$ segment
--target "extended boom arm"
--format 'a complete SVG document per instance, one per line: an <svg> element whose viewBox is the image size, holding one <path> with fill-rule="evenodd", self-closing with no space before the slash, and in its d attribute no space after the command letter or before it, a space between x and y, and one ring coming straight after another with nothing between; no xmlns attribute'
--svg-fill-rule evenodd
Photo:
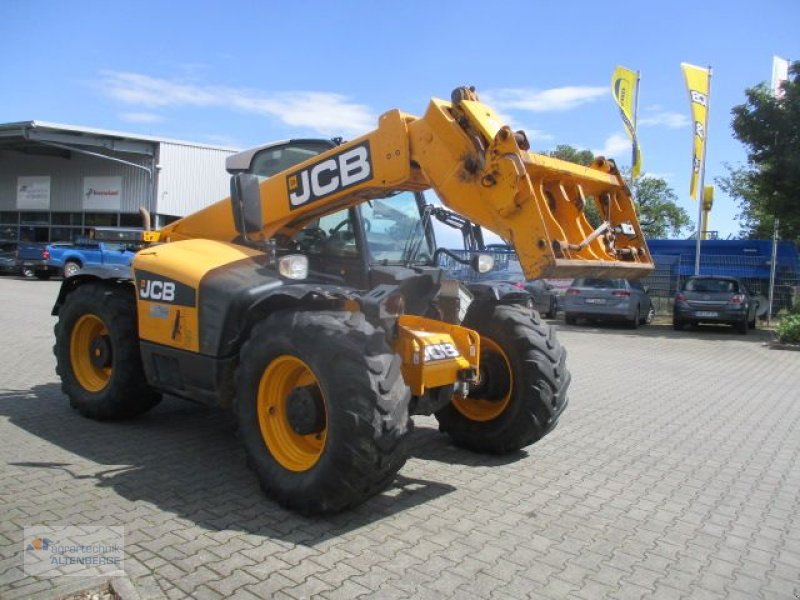
<svg viewBox="0 0 800 600"><path fill-rule="evenodd" d="M479 102L472 89L458 88L451 103L434 98L421 119L393 109L380 117L378 129L279 173L260 183L263 229L255 236L267 239L279 233L292 233L312 219L399 190L419 191L432 188L447 207L512 243L527 278L589 275L634 278L646 275L653 267L628 188L613 162L599 157L590 168L529 152L524 134L512 132L487 105ZM160 237L162 242L201 237L229 241L238 237L228 198L163 228ZM587 221L583 209L588 201L596 202L605 222L595 230Z"/></svg>

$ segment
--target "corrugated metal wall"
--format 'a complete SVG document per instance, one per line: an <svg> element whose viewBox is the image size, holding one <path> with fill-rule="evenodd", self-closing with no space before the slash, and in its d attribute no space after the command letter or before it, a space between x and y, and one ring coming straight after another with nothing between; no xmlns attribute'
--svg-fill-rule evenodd
<svg viewBox="0 0 800 600"><path fill-rule="evenodd" d="M163 215L183 216L229 196L230 178L225 169L225 158L235 152L231 151L162 142L159 149L158 162L161 167L158 177L157 212Z"/></svg>
<svg viewBox="0 0 800 600"><path fill-rule="evenodd" d="M79 212L83 210L83 178L89 176L122 176L122 194L120 212L127 213L135 213L139 206L148 206L152 185L147 172L137 168L101 159L75 153L68 159L57 157L25 154L3 150L0 154L0 210L16 211L17 176L50 176L50 210L61 212ZM123 159L148 167L151 159L140 155L121 155ZM113 206L110 210L117 213L117 208Z"/></svg>

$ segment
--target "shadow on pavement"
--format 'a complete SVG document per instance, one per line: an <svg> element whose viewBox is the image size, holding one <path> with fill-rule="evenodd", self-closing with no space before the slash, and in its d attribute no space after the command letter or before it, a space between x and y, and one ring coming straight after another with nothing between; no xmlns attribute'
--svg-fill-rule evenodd
<svg viewBox="0 0 800 600"><path fill-rule="evenodd" d="M99 466L60 461L46 462L19 460L5 463L23 469L47 469L66 474L74 480L94 480L99 487L108 487L127 500L147 502L209 530L237 530L310 546L450 493L455 487L441 482L398 476L390 488L352 511L330 517L306 518L285 510L262 493L254 475L245 466L244 453L236 437L234 419L228 412L169 397L149 413L132 420L101 423L84 418L71 408L57 383L34 387L30 390L0 392L0 415L9 418L10 424ZM525 457L525 452L503 457L478 455L452 446L447 437L430 427L420 427L412 433L412 457L466 465L501 465Z"/></svg>
<svg viewBox="0 0 800 600"><path fill-rule="evenodd" d="M679 331L674 330L671 324L654 324L647 326L643 326L635 330L627 327L623 324L609 323L592 324L581 321L576 325L566 325L563 321L551 323L560 331L608 335L624 335L642 337L656 337L678 339L692 339L748 342L765 345L775 337L772 331L763 329L750 330L746 335L739 334L734 328L727 325L701 325Z"/></svg>

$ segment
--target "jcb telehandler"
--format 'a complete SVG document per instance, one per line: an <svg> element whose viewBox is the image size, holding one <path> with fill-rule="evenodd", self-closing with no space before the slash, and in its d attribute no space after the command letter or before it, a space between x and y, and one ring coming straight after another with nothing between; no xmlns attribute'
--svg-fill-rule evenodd
<svg viewBox="0 0 800 600"><path fill-rule="evenodd" d="M612 161L599 159L588 168L531 153L524 132L513 132L470 88L457 88L450 102L434 99L421 119L395 110L382 114L376 130L350 142L295 139L230 156L231 196L156 231L130 231L147 244L136 256L130 272L87 270L65 280L52 313L58 317L54 350L63 390L79 413L98 420L130 417L149 410L167 393L206 403L232 407L250 465L265 490L284 506L306 513L337 512L363 501L389 484L406 459L411 414L433 414L454 443L478 452L508 453L530 445L552 430L566 405L570 375L554 331L532 310L487 296L473 302L469 293L438 266L445 250L435 248L432 218L459 225L475 251L480 249L480 226L490 229L514 247L526 277L590 275L636 279L653 268L628 188ZM595 201L605 222L594 230L583 215L586 203ZM422 193L431 188L451 211L427 204ZM479 252L468 263L482 271L491 265ZM97 237L121 234L97 230Z"/></svg>

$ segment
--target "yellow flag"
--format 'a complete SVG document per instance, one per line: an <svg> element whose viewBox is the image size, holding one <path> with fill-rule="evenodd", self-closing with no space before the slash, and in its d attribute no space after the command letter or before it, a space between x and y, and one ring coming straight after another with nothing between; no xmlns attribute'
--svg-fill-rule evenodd
<svg viewBox="0 0 800 600"><path fill-rule="evenodd" d="M641 153L636 133L635 111L636 97L638 93L638 73L618 65L612 76L612 93L620 111L621 116L627 132L632 142L632 160L631 175L633 179L637 178L641 170Z"/></svg>
<svg viewBox="0 0 800 600"><path fill-rule="evenodd" d="M697 200L698 182L701 171L704 167L708 112L710 85L710 70L681 62L681 66L689 95L693 126L693 148L692 171L690 185L690 197Z"/></svg>

